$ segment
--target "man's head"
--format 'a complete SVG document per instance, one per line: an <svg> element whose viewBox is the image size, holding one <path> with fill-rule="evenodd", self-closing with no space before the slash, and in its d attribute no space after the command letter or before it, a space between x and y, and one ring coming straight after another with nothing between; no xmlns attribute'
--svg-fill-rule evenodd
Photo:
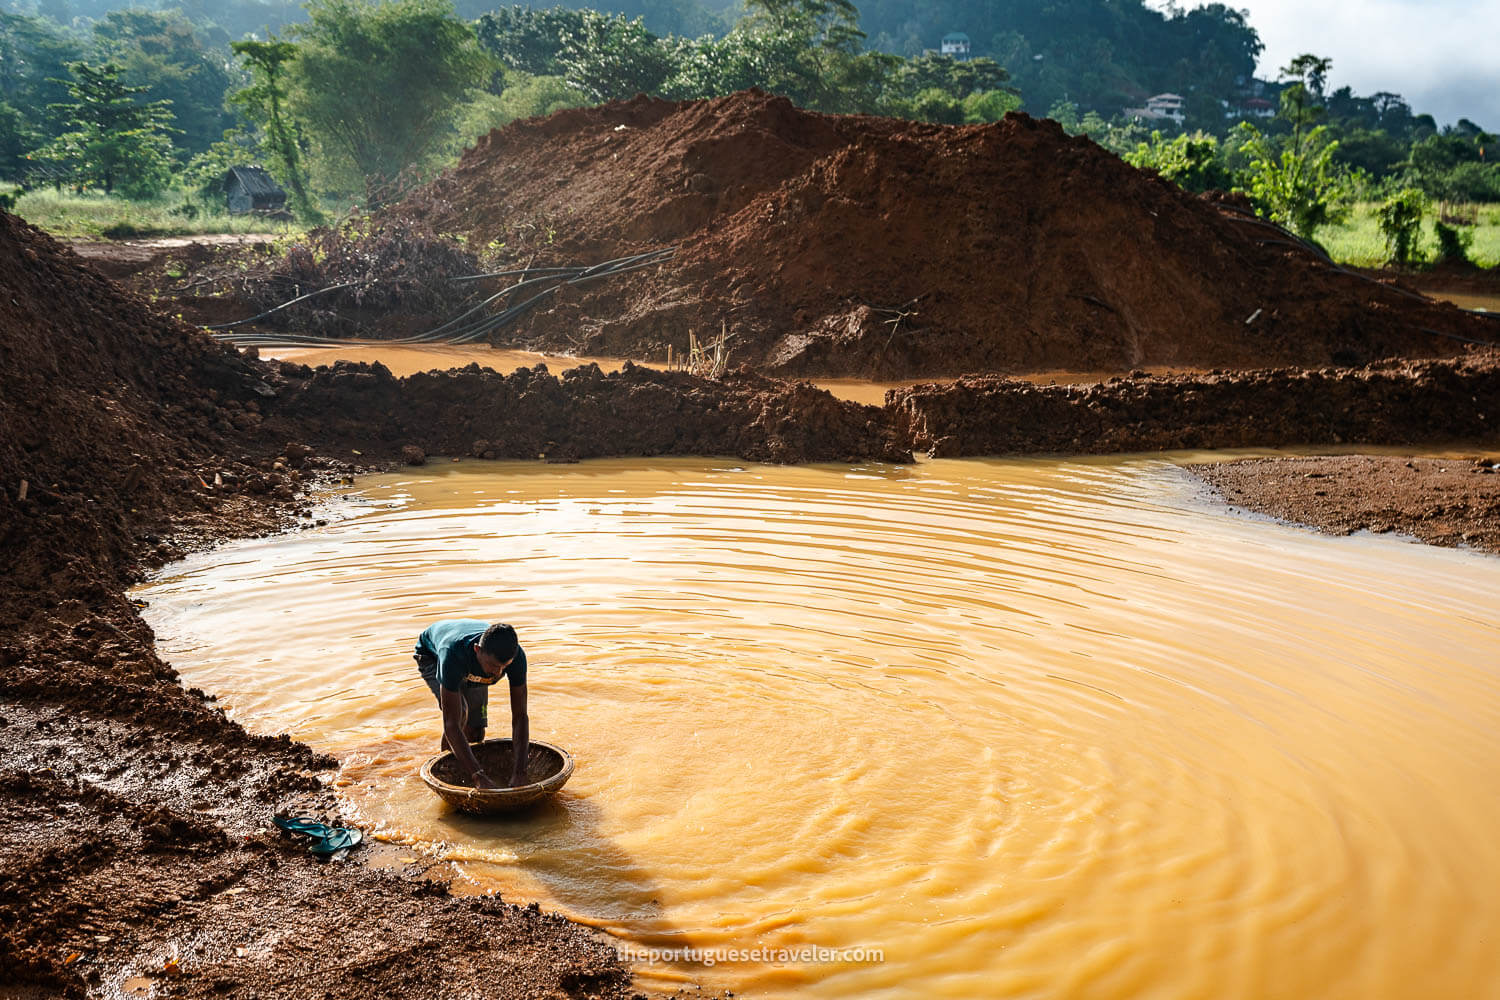
<svg viewBox="0 0 1500 1000"><path fill-rule="evenodd" d="M507 667L514 658L519 647L518 640L514 628L506 624L493 624L488 627L474 648L482 668L488 673L497 674Z"/></svg>

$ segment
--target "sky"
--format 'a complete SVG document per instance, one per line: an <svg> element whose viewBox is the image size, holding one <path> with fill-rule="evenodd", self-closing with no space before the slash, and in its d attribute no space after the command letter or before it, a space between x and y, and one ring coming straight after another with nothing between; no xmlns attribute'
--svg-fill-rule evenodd
<svg viewBox="0 0 1500 1000"><path fill-rule="evenodd" d="M1257 75L1270 79L1295 56L1307 52L1333 59L1328 90L1348 85L1361 97L1383 89L1401 94L1417 113L1431 113L1442 126L1466 117L1490 131L1500 131L1500 0L1223 0L1231 7L1249 12L1249 21L1265 45Z"/></svg>

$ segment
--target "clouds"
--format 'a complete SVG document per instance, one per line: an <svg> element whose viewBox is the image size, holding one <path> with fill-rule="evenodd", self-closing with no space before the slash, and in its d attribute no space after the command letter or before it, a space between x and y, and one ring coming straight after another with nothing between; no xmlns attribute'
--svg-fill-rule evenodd
<svg viewBox="0 0 1500 1000"><path fill-rule="evenodd" d="M1360 96L1387 89L1401 94L1417 113L1432 113L1440 124L1450 124L1465 116L1492 131L1500 131L1500 62L1495 55L1495 41L1500 38L1500 4L1492 0L1313 0L1226 0L1231 6L1248 10L1250 24L1258 31L1266 47L1260 61L1259 76L1271 78L1295 56L1308 51L1334 60L1328 88L1348 85Z"/></svg>

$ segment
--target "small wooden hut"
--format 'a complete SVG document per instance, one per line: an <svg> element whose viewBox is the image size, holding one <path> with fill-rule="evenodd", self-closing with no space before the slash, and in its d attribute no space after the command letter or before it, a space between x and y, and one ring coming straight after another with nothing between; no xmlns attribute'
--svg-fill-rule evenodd
<svg viewBox="0 0 1500 1000"><path fill-rule="evenodd" d="M223 179L223 188L228 210L232 214L244 214L252 212L284 212L287 194L274 180L265 169L259 166L235 166L228 170Z"/></svg>

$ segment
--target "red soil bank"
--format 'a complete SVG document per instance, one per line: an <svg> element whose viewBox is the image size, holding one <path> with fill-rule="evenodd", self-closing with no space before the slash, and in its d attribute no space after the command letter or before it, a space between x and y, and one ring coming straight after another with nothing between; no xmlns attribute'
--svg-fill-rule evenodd
<svg viewBox="0 0 1500 1000"><path fill-rule="evenodd" d="M1283 369L1168 377L1130 376L1095 385L1038 385L1002 377L973 377L888 392L887 408L896 433L914 448L938 456L1118 452L1337 444L1394 445L1500 441L1500 352L1487 352L1460 359L1382 362L1362 369Z"/></svg>
<svg viewBox="0 0 1500 1000"><path fill-rule="evenodd" d="M1465 340L1500 340L1499 325L1332 267L1278 229L1124 164L1088 139L1067 137L1055 123L1016 114L995 125L954 127L802 111L781 99L750 91L711 101L673 103L642 98L513 124L486 137L451 171L409 202L439 229L538 250L546 260L591 261L665 245L681 245L676 261L652 271L573 290L502 337L519 344L652 358L728 327L736 360L776 373L898 377L1029 370L1126 371L1138 366L1239 367L1365 363L1386 356L1448 356Z"/></svg>

